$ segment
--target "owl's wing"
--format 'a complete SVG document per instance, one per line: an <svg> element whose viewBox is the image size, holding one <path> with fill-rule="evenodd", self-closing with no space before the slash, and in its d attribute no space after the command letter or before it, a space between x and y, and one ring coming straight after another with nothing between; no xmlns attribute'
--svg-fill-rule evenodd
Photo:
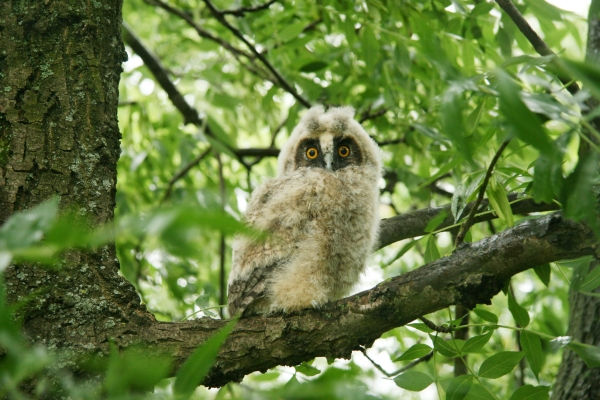
<svg viewBox="0 0 600 400"><path fill-rule="evenodd" d="M296 189L289 178L268 180L253 192L246 212L245 219L248 224L262 231L271 233L272 237L265 240L242 237L236 238L233 244L233 259L228 288L228 308L231 316L238 315L265 314L269 312L271 307L270 300L267 296L269 281L275 271L289 260L294 250L293 244L297 239L296 230L284 228L283 218L290 219L290 201L297 201L294 193ZM298 220L304 218L297 217L293 221L294 226L301 226Z"/></svg>
<svg viewBox="0 0 600 400"><path fill-rule="evenodd" d="M228 306L229 314L233 316L238 314L247 315L258 313L266 313L269 309L269 305L266 296L267 282L273 271L280 262L276 262L270 265L258 268L254 268L250 274L239 279L235 279L229 283L228 292Z"/></svg>

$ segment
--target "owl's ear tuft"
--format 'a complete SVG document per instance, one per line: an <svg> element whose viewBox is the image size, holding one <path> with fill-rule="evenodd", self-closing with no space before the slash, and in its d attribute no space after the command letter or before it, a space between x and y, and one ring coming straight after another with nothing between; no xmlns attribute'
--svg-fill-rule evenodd
<svg viewBox="0 0 600 400"><path fill-rule="evenodd" d="M347 130L350 123L353 119L355 113L353 108L348 106L342 107L332 108L327 111L327 116L330 121L330 128L334 133L338 134L342 134Z"/></svg>
<svg viewBox="0 0 600 400"><path fill-rule="evenodd" d="M323 129L320 122L320 118L324 113L324 106L318 105L311 108L305 113L300 122L300 124L304 124L310 133L318 132Z"/></svg>

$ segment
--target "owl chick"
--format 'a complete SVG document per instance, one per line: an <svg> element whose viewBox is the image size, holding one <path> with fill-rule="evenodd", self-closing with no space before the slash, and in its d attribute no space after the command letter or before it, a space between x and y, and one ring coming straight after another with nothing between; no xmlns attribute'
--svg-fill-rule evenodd
<svg viewBox="0 0 600 400"><path fill-rule="evenodd" d="M333 108L325 112L321 105L310 109L303 117L282 149L278 159L278 177L264 183L252 193L245 216L248 225L269 233L265 240L242 236L236 237L233 244L233 259L228 285L228 307L230 315L266 314L278 311L291 311L312 306L317 307L329 301L341 298L357 283L364 269L366 258L373 248L377 235L379 221L378 208L379 191L378 186L382 170L380 149L354 118L354 110L349 107Z"/></svg>

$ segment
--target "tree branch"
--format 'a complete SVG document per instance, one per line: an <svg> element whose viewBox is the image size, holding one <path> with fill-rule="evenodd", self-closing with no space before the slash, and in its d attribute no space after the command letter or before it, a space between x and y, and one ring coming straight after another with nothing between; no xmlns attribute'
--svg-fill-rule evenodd
<svg viewBox="0 0 600 400"><path fill-rule="evenodd" d="M260 5L252 7L240 7L236 9L228 10L222 10L218 12L222 15L230 14L239 17L243 17L247 13L255 12L264 10L269 8L273 4L278 0L272 0Z"/></svg>
<svg viewBox="0 0 600 400"><path fill-rule="evenodd" d="M173 104L183 116L184 124L193 124L203 129L205 134L218 142L234 154L239 162L247 168L247 165L241 156L237 155L237 150L216 136L212 130L200 117L198 113L194 108L190 106L169 78L168 73L158 58L147 49L127 24L123 20L123 40L130 46L134 52L140 56L144 63L150 70L159 84L167 94ZM147 0L151 2L157 0ZM189 169L184 172L188 173ZM181 178L180 175L177 179Z"/></svg>
<svg viewBox="0 0 600 400"><path fill-rule="evenodd" d="M372 119L374 119L383 115L388 111L388 108L383 108L379 110L372 113L370 107L360 116L359 123L362 123L361 124L366 121Z"/></svg>
<svg viewBox="0 0 600 400"><path fill-rule="evenodd" d="M169 13L177 16L186 21L197 33L201 37L215 42L236 56L244 56L251 60L254 57L249 53L235 47L228 42L216 36L199 26L190 15L181 10L171 6L168 4L160 0L144 0L147 4L156 6L163 9Z"/></svg>
<svg viewBox="0 0 600 400"><path fill-rule="evenodd" d="M382 248L392 243L405 239L421 236L426 234L425 229L429 221L434 217L443 212L447 213L447 216L437 229L442 230L456 224L451 213L451 204L443 206L424 209L414 211L390 218L382 220L380 224L379 241L377 248ZM554 203L549 204L545 203L537 203L530 199L518 201L516 192L507 196L514 214L528 214L534 212L540 212L558 210L559 206ZM487 221L498 218L490 212L482 215L473 217L475 223ZM466 205L464 212L470 212L475 203L471 202ZM487 207L489 203L487 199L483 199L480 207Z"/></svg>
<svg viewBox="0 0 600 400"><path fill-rule="evenodd" d="M530 26L523 16L510 0L496 0L496 3L502 8L515 24L521 32L532 45L537 53L543 56L556 55ZM561 76L558 76L559 80L563 83L571 94L577 93L580 89L577 83Z"/></svg>
<svg viewBox="0 0 600 400"><path fill-rule="evenodd" d="M483 199L494 168L502 153L509 143L510 139L503 142L497 151L489 165L479 191L478 196L473 206L470 211L466 220L461 227L455 239L455 243L454 244L455 248L462 244L465 236L468 231L473 224L474 217Z"/></svg>
<svg viewBox="0 0 600 400"><path fill-rule="evenodd" d="M277 79L281 87L289 93L300 103L306 108L310 108L311 104L301 96L297 92L283 77L261 53L257 51L255 47L246 39L240 31L227 22L225 18L216 7L212 4L210 0L203 0L215 18L224 26L228 29L250 49L250 50L265 66Z"/></svg>
<svg viewBox="0 0 600 400"><path fill-rule="evenodd" d="M349 358L352 352L364 346L368 347L386 331L406 324L421 316L455 304L462 304L470 308L480 303L489 303L492 297L500 291L510 277L535 265L597 253L600 247L594 235L586 225L564 219L559 212L529 221L477 242L465 246L449 255L417 269L382 283L372 289L341 300L324 305L321 310L308 309L285 315L260 316L241 319L221 350L212 371L203 383L208 386L221 386L229 382L241 380L246 374L256 371L264 371L278 365L295 365L318 356L333 358ZM148 326L136 327L134 322L126 323L121 329L139 334L144 342L156 351L170 353L174 358L175 366L180 365L193 350L224 325L224 321L203 318L196 320L177 323L153 322Z"/></svg>
<svg viewBox="0 0 600 400"><path fill-rule="evenodd" d="M197 165L209 154L213 147L210 147L207 149L193 160L190 162L180 171L170 179L167 189L162 198L159 204L163 204L166 199L170 196L172 189L173 185L180 179L188 173L193 167Z"/></svg>
<svg viewBox="0 0 600 400"><path fill-rule="evenodd" d="M185 124L194 124L200 126L202 122L196 110L190 106L169 78L167 71L158 58L153 54L142 44L140 40L127 23L123 20L122 25L123 38L126 44L130 46L134 52L140 56L145 64L152 73L159 84L167 94L174 106L179 110L183 117Z"/></svg>

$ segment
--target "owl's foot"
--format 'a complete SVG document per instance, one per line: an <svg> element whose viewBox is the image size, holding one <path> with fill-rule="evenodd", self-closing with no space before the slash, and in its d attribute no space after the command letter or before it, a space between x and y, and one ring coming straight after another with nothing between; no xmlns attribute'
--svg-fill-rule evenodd
<svg viewBox="0 0 600 400"><path fill-rule="evenodd" d="M312 300L311 302L311 306L312 305L314 309L319 310L321 310L321 306L316 300Z"/></svg>

